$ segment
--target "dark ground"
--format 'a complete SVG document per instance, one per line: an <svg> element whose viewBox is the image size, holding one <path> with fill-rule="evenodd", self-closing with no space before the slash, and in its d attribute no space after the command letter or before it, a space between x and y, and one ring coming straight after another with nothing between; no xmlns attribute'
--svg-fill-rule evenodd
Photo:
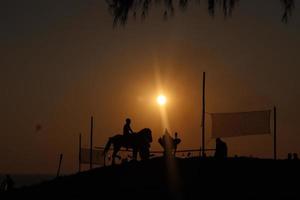
<svg viewBox="0 0 300 200"><path fill-rule="evenodd" d="M219 161L212 159L202 159L198 158L180 159L174 160L173 165L177 168L172 167L174 173L170 173L170 168L165 159L161 158L156 158L147 161L137 162L130 162L125 164L95 169L91 171L84 172L69 176L61 177L53 180L29 187L22 188L0 195L0 199L7 197L37 198L42 199L49 198L53 199L65 197L69 199L86 199L90 198L95 199L138 199L142 200L149 199L153 200L160 199L213 199L217 198L224 199L300 199L300 161L293 160L289 161L285 160L280 161L242 158Z"/></svg>

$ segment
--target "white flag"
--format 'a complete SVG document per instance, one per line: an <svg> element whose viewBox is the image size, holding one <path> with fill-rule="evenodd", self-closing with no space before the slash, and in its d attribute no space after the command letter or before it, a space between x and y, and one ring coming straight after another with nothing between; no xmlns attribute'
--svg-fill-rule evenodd
<svg viewBox="0 0 300 200"><path fill-rule="evenodd" d="M96 165L100 165L103 166L104 164L104 153L103 155L104 150L102 149L93 149L92 156L92 163ZM90 162L90 149L86 148L82 148L81 151L81 158L80 163L85 164L89 164Z"/></svg>
<svg viewBox="0 0 300 200"><path fill-rule="evenodd" d="M271 132L270 126L270 122L271 110L267 110L263 111L244 112L234 113L216 113L212 114L212 138L225 137L232 137L249 135L270 134Z"/></svg>

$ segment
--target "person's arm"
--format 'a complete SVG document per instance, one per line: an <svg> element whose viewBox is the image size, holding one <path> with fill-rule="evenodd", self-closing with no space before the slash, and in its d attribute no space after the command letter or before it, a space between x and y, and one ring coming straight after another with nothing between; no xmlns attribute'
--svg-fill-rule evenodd
<svg viewBox="0 0 300 200"><path fill-rule="evenodd" d="M132 133L134 133L130 126L129 127L129 131Z"/></svg>

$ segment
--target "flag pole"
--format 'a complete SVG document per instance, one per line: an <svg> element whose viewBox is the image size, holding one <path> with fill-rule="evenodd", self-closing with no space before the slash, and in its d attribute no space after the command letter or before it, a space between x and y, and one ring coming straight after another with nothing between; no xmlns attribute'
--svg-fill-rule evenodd
<svg viewBox="0 0 300 200"><path fill-rule="evenodd" d="M91 128L90 132L91 130L90 137L90 169L94 168L93 167L93 161L92 163L93 154L93 115L91 118Z"/></svg>
<svg viewBox="0 0 300 200"><path fill-rule="evenodd" d="M202 87L203 85L202 94L202 156L205 157L205 86L206 78L206 74L207 73L203 72L203 82Z"/></svg>
<svg viewBox="0 0 300 200"><path fill-rule="evenodd" d="M274 160L277 160L277 110L275 105L274 107L274 137L273 146L274 144L273 149L274 147L273 151L274 149Z"/></svg>
<svg viewBox="0 0 300 200"><path fill-rule="evenodd" d="M81 149L82 145L81 142L82 144L81 137L81 132L79 135L79 160L78 167L78 171L81 172Z"/></svg>

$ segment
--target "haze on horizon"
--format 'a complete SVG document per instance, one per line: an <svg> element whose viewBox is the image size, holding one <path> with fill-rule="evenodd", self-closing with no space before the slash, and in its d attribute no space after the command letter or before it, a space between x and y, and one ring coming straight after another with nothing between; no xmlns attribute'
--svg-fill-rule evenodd
<svg viewBox="0 0 300 200"><path fill-rule="evenodd" d="M0 9L1 33L0 86L1 90L0 107L1 111L0 136L0 173L55 173L59 154L64 153L62 173L71 173L77 170L78 133L83 133L83 144L88 145L90 115L95 117L94 144L100 146L105 144L108 137L121 132L125 118L130 117L132 121L132 128L137 131L145 127L152 128L154 139L151 149L160 149L157 140L163 131L159 107L156 103L156 97L162 90L169 100L166 106L171 132L177 131L182 140L181 149L199 148L201 144L201 100L202 72L207 71L207 112L231 112L270 109L276 104L278 111L278 155L284 159L289 151L300 153L300 117L300 91L299 76L300 16L297 8L287 24L281 22L281 6L272 0L263 1L261 7L256 6L258 0L243 0L235 10L232 17L225 20L221 12L217 12L214 18L208 15L204 2L198 7L189 7L184 13L176 12L174 17L164 20L159 8L153 9L144 21L130 19L126 25L113 28L113 17L109 14L105 1L53 1L47 0L41 1L29 0L25 2L6 1ZM265 157L272 157L272 135L227 138L230 156L239 155ZM214 141L210 137L208 124L207 147L214 147ZM35 128L40 124L39 131Z"/></svg>

